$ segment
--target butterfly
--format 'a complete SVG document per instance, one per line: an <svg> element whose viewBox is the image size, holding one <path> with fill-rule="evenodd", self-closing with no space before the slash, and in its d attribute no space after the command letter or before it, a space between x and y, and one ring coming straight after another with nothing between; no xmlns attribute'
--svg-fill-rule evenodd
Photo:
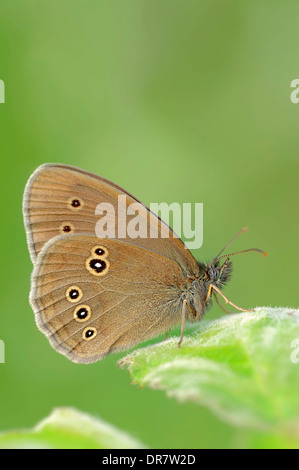
<svg viewBox="0 0 299 470"><path fill-rule="evenodd" d="M242 229L210 263L197 262L180 238L157 216L144 206L143 222L149 231L154 223L158 231L158 237L100 238L96 236L95 227L98 220L96 208L99 203L110 203L115 209L115 231L118 235L118 224L123 223L118 206L118 196L126 196L126 206L140 201L119 186L99 176L75 167L59 164L46 164L37 168L28 181L24 192L23 211L28 247L34 267L31 280L30 300L38 328L45 334L53 348L74 362L88 364L102 359L110 353L128 349L144 341L169 331L181 322L181 336L178 345L182 342L186 320L193 322L199 321L211 304L212 294L221 306L216 294L221 295L227 302L240 310L247 311L234 304L225 297L221 290L230 278L232 267L229 257L237 253L219 256L235 238L246 229ZM266 254L257 248L242 251L258 251Z"/></svg>

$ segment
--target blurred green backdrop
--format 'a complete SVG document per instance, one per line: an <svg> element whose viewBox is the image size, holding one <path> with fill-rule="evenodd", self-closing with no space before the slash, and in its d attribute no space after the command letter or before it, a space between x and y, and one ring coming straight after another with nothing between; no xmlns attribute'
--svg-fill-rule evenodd
<svg viewBox="0 0 299 470"><path fill-rule="evenodd" d="M127 430L150 446L161 448L234 447L246 445L248 434L246 430L237 430L217 419L210 411L191 404L179 404L162 393L131 386L128 374L116 368L117 355L90 366L75 365L51 349L45 337L37 330L28 300L32 266L27 249L21 212L22 194L27 179L37 166L48 161L74 165L99 174L121 185L144 202L204 202L204 246L194 255L203 260L215 255L238 229L248 225L251 230L234 243L234 250L256 246L266 250L270 256L264 258L254 253L234 258L234 277L224 292L235 302L243 306L268 305L298 306L296 288L298 261L298 192L299 106L290 102L291 81L298 77L298 31L299 5L297 1L175 0L2 0L0 22L0 76L6 86L6 104L0 104L1 165L1 294L0 337L6 345L6 364L0 364L0 430L32 426L57 406L72 406L99 416L117 426ZM209 318L222 315L218 307L212 307Z"/></svg>

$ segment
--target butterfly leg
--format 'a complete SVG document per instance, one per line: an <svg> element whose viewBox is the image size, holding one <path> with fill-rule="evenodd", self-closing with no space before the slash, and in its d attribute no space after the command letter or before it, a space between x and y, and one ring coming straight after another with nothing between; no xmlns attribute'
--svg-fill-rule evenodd
<svg viewBox="0 0 299 470"><path fill-rule="evenodd" d="M180 348L183 339L185 326L186 313L187 305L187 301L188 300L184 299L182 309L182 315L181 332L180 339L178 344L178 348Z"/></svg>
<svg viewBox="0 0 299 470"><path fill-rule="evenodd" d="M215 292L213 290L214 297L217 303L222 310L227 314L231 314L234 312L231 312L225 309L225 308L220 302Z"/></svg>
<svg viewBox="0 0 299 470"><path fill-rule="evenodd" d="M254 311L251 309L244 309L240 307L239 307L228 299L221 291L221 290L217 288L218 287L212 284L211 283L212 288L223 297L226 303L228 303L234 307L238 310L240 311L247 312Z"/></svg>
<svg viewBox="0 0 299 470"><path fill-rule="evenodd" d="M215 287L211 284L210 283L207 294L205 301L205 303L207 302L211 294L212 288Z"/></svg>

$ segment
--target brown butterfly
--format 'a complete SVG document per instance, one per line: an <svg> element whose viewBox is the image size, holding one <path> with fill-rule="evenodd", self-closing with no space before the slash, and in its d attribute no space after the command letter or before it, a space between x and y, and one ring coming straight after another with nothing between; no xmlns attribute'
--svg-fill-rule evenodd
<svg viewBox="0 0 299 470"><path fill-rule="evenodd" d="M38 328L47 336L51 345L58 351L76 363L90 363L100 360L110 353L128 349L141 342L170 330L181 322L180 346L183 338L185 319L192 322L199 321L211 303L212 293L219 304L216 293L220 294L225 300L239 310L246 311L228 300L221 291L231 275L231 263L228 258L237 253L221 256L222 250L212 262L205 265L197 261L174 232L147 208L145 212L145 223L149 230L154 223L158 228L158 238L98 238L95 234L95 226L99 218L95 213L98 203L111 203L115 209L116 235L118 231L118 196L126 195L126 206L139 201L120 187L96 175L74 167L57 164L41 165L31 176L24 191L23 209L26 233L30 253L34 266L30 296L30 302L34 311ZM244 230L243 228L224 249ZM256 248L243 251L262 251ZM221 258L225 258L224 264L220 265ZM164 236L167 227L168 237Z"/></svg>

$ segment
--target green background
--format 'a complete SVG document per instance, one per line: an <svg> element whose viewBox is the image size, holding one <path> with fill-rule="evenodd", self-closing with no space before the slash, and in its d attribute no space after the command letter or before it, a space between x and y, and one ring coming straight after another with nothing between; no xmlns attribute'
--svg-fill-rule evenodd
<svg viewBox="0 0 299 470"><path fill-rule="evenodd" d="M298 190L299 106L290 101L290 82L298 77L298 30L299 6L297 1L151 0L2 0L0 20L0 76L6 86L6 103L0 105L1 166L1 294L0 337L6 346L6 364L0 364L0 430L29 427L45 416L56 406L73 406L98 416L131 433L149 446L158 448L235 447L248 445L248 430L231 427L217 419L210 411L192 404L179 404L162 393L131 386L128 374L116 367L117 354L90 366L75 365L51 349L45 337L37 330L28 300L32 266L27 249L21 211L23 188L32 171L41 163L56 162L74 165L96 173L122 186L144 202L204 202L204 245L193 255L204 261L216 254L241 227L249 226L250 230L234 243L234 250L258 246L270 253L266 259L255 253L234 258L234 277L225 291L231 300L242 306L269 305L298 306L297 296L298 242ZM223 314L216 306L207 315L212 318Z"/></svg>

